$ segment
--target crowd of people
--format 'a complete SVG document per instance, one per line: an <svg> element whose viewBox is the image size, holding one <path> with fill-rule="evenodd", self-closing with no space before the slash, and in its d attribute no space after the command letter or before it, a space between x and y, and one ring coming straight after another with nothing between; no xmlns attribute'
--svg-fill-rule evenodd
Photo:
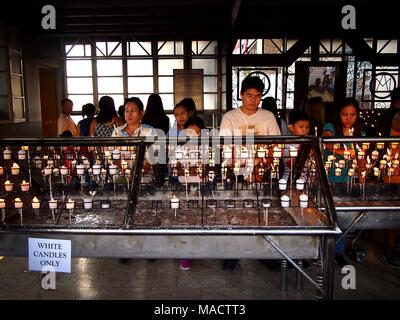
<svg viewBox="0 0 400 320"><path fill-rule="evenodd" d="M364 128L360 120L359 102L352 98L347 98L338 105L336 116L331 122L325 122L325 115L324 103L321 97L311 96L301 107L290 112L286 121L285 117L279 117L275 99L270 97L264 99L260 108L264 84L259 77L247 77L242 81L240 93L242 105L238 108L226 112L222 119L219 132L221 136L240 135L296 135L305 136L310 134L315 135L343 137L348 136L366 136L369 131ZM146 109L140 98L134 97L125 99L123 106L119 108L119 117L116 111L113 99L108 96L102 96L98 103L99 113L95 117L95 106L89 103L82 106L82 115L84 119L80 121L76 127L70 115L72 111L73 104L71 100L65 99L61 101L62 112L58 119L58 135L64 136L115 137L133 137L155 135L156 130L160 130L170 137L176 137L189 128L194 135L200 135L201 130L206 128L204 121L197 113L194 101L190 98L186 98L174 105L173 114L176 122L171 126L167 115L164 110L162 100L158 94L151 94L148 99ZM380 122L375 135L388 136L400 135L400 88L396 88L391 93L391 105ZM400 268L400 243L397 231L389 230L387 234L387 241L384 256L389 265L395 268ZM347 264L344 258L345 239L336 246L336 262L341 267ZM235 267L237 260L229 259L224 261L223 266L225 270L232 271ZM181 269L186 270L190 269L191 264L189 259L183 259L180 263ZM329 173L328 178L334 183L335 175ZM330 152L328 147L325 152Z"/></svg>

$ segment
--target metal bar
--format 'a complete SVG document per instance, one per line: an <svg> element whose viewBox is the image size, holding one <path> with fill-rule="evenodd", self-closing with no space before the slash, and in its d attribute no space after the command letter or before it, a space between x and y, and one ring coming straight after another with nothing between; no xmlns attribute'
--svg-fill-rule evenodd
<svg viewBox="0 0 400 320"><path fill-rule="evenodd" d="M134 170L132 182L127 201L127 205L125 213L124 222L125 226L128 227L133 223L137 205L139 195L141 178L141 174L144 161L145 151L145 145L142 141L138 146L136 152L136 164Z"/></svg>
<svg viewBox="0 0 400 320"><path fill-rule="evenodd" d="M355 226L367 213L367 211L361 211L356 218L353 219L353 220L347 228L345 228L345 230L340 237L336 240L336 244L337 244L352 230Z"/></svg>
<svg viewBox="0 0 400 320"><path fill-rule="evenodd" d="M347 212L358 211L393 211L400 212L400 207L398 206L350 206L337 206L335 207L336 211L343 211ZM325 211L325 208L318 208L319 211Z"/></svg>
<svg viewBox="0 0 400 320"><path fill-rule="evenodd" d="M198 228L184 228L180 229L174 228L154 228L152 229L148 228L144 229L140 228L135 229L131 228L127 229L122 229L121 226L117 226L118 229L98 229L85 227L85 229L55 228L44 228L37 226L34 228L30 228L17 226L14 228L9 225L5 225L0 230L0 234L13 233L48 233L71 234L82 234L105 235L239 235L237 236L244 235L252 236L257 235L261 236L272 235L287 235L310 236L330 235L335 236L342 232L338 229L332 230L328 229L322 230L306 230L302 229L296 230L291 229L285 230L274 229L270 230L266 228L252 229L237 229L229 227L221 228L208 228L204 227Z"/></svg>
<svg viewBox="0 0 400 320"><path fill-rule="evenodd" d="M325 291L304 271L284 252L280 249L278 245L268 236L264 236L264 238L288 261L305 277L324 295L325 295Z"/></svg>
<svg viewBox="0 0 400 320"><path fill-rule="evenodd" d="M320 138L322 142L331 143L337 143L356 142L400 142L400 137L339 137L341 138L335 137L324 137Z"/></svg>

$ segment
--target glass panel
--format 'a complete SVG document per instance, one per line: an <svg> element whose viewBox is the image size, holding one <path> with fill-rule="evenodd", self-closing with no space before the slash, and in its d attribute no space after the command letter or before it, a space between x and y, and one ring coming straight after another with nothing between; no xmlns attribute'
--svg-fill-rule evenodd
<svg viewBox="0 0 400 320"><path fill-rule="evenodd" d="M92 93L93 91L92 78L67 78L67 89L68 93Z"/></svg>
<svg viewBox="0 0 400 320"><path fill-rule="evenodd" d="M160 94L160 96L163 102L164 110L173 110L174 106L174 101L173 94Z"/></svg>
<svg viewBox="0 0 400 320"><path fill-rule="evenodd" d="M79 121L81 121L83 119L81 115L70 115L75 124L77 125Z"/></svg>
<svg viewBox="0 0 400 320"><path fill-rule="evenodd" d="M67 76L92 76L92 64L90 60L67 60L66 63L66 68Z"/></svg>
<svg viewBox="0 0 400 320"><path fill-rule="evenodd" d="M14 118L17 119L21 119L25 118L24 103L24 102L23 98L13 98L13 102Z"/></svg>
<svg viewBox="0 0 400 320"><path fill-rule="evenodd" d="M129 42L129 53L131 56L140 55L151 55L151 42L133 42Z"/></svg>
<svg viewBox="0 0 400 320"><path fill-rule="evenodd" d="M85 54L84 49L84 45L66 45L65 48L65 52L68 58L69 57L83 57ZM90 54L90 46L86 44L86 48L89 47L89 54L86 51L86 54L91 55Z"/></svg>
<svg viewBox="0 0 400 320"><path fill-rule="evenodd" d="M192 62L192 68L195 69L203 69L204 76L205 75L216 75L217 73L217 60L215 59L193 59Z"/></svg>
<svg viewBox="0 0 400 320"><path fill-rule="evenodd" d="M10 120L9 117L9 102L8 98L0 98L0 120Z"/></svg>
<svg viewBox="0 0 400 320"><path fill-rule="evenodd" d="M98 60L97 63L97 72L98 76L122 76L122 60Z"/></svg>
<svg viewBox="0 0 400 320"><path fill-rule="evenodd" d="M158 54L161 55L182 55L183 53L183 42L179 41L175 41L175 48L174 45L174 41L169 41L163 42L165 41L159 41L158 44Z"/></svg>
<svg viewBox="0 0 400 320"><path fill-rule="evenodd" d="M159 92L173 92L173 77L159 77Z"/></svg>
<svg viewBox="0 0 400 320"><path fill-rule="evenodd" d="M6 73L2 72L0 74L0 95L8 95L8 78Z"/></svg>
<svg viewBox="0 0 400 320"><path fill-rule="evenodd" d="M217 95L215 94L204 94L204 110L212 110L216 109L217 101Z"/></svg>
<svg viewBox="0 0 400 320"><path fill-rule="evenodd" d="M122 54L122 44L119 42L108 42L108 52L107 54L111 56L121 56Z"/></svg>
<svg viewBox="0 0 400 320"><path fill-rule="evenodd" d="M96 56L106 56L107 54L106 42L96 42Z"/></svg>
<svg viewBox="0 0 400 320"><path fill-rule="evenodd" d="M221 102L222 108L222 110L226 110L227 100L226 93L222 93L222 97L220 98L222 98Z"/></svg>
<svg viewBox="0 0 400 320"><path fill-rule="evenodd" d="M6 69L6 63L5 65L6 59L5 54L5 50L4 48L0 48L0 71L5 71Z"/></svg>
<svg viewBox="0 0 400 320"><path fill-rule="evenodd" d="M11 64L11 72L13 73L22 74L21 63L21 57L19 53L14 52L10 52Z"/></svg>
<svg viewBox="0 0 400 320"><path fill-rule="evenodd" d="M286 50L288 50L299 40L295 39L288 39L286 43Z"/></svg>
<svg viewBox="0 0 400 320"><path fill-rule="evenodd" d="M161 59L158 61L159 71L159 75L173 75L173 69L183 69L184 62L183 59Z"/></svg>
<svg viewBox="0 0 400 320"><path fill-rule="evenodd" d="M264 39L264 53L267 54L278 54L282 53L283 49L283 43L282 39ZM259 43L260 44L263 42Z"/></svg>
<svg viewBox="0 0 400 320"><path fill-rule="evenodd" d="M82 106L88 103L93 103L93 95L68 95L68 97L73 103L73 111L81 112Z"/></svg>
<svg viewBox="0 0 400 320"><path fill-rule="evenodd" d="M397 53L397 40L392 40L388 42L387 44L388 40L378 40L377 43L377 52L382 53Z"/></svg>
<svg viewBox="0 0 400 320"><path fill-rule="evenodd" d="M217 42L215 41L192 41L192 52L196 55L204 54L208 54L212 55L217 54Z"/></svg>
<svg viewBox="0 0 400 320"><path fill-rule="evenodd" d="M287 93L286 98L286 109L293 109L294 107L294 93Z"/></svg>
<svg viewBox="0 0 400 320"><path fill-rule="evenodd" d="M142 59L140 60L127 60L127 67L128 75L153 75L153 61L149 59Z"/></svg>
<svg viewBox="0 0 400 320"><path fill-rule="evenodd" d="M98 90L99 92L118 93L122 93L123 91L123 81L122 77L110 77L104 78L102 77L98 77Z"/></svg>
<svg viewBox="0 0 400 320"><path fill-rule="evenodd" d="M217 77L215 76L205 76L204 79L204 92L217 92Z"/></svg>
<svg viewBox="0 0 400 320"><path fill-rule="evenodd" d="M153 78L151 77L129 77L128 80L128 92L140 92L144 93L145 92L152 93L153 91Z"/></svg>
<svg viewBox="0 0 400 320"><path fill-rule="evenodd" d="M22 79L22 77L17 75L13 75L11 81L12 79L12 95L15 96L23 96Z"/></svg>
<svg viewBox="0 0 400 320"><path fill-rule="evenodd" d="M287 78L287 91L294 91L294 86L295 76L293 75L289 75Z"/></svg>

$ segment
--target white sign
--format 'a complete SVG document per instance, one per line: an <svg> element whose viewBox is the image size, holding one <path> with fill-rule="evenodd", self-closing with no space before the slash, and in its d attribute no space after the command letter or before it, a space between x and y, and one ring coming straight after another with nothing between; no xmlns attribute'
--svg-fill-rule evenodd
<svg viewBox="0 0 400 320"><path fill-rule="evenodd" d="M55 272L62 272L71 273L71 240L48 239L32 238L28 238L29 260L29 271L43 271L43 268L50 266L53 267Z"/></svg>

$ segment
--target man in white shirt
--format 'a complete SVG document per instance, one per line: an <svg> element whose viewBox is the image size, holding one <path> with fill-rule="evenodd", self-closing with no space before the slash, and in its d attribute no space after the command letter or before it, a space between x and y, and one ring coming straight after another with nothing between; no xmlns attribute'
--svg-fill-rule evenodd
<svg viewBox="0 0 400 320"><path fill-rule="evenodd" d="M247 77L242 82L240 95L242 100L242 106L226 113L222 119L220 129L220 135L224 136L237 135L280 135L280 129L272 112L259 108L264 88L264 84L260 78L256 77Z"/></svg>
<svg viewBox="0 0 400 320"><path fill-rule="evenodd" d="M71 113L73 108L73 103L70 99L66 98L64 98L61 102L62 109L62 113L59 116L57 121L58 135L59 136L65 131L69 131L71 132L73 136L77 136L77 130L76 126L74 122L70 116Z"/></svg>

